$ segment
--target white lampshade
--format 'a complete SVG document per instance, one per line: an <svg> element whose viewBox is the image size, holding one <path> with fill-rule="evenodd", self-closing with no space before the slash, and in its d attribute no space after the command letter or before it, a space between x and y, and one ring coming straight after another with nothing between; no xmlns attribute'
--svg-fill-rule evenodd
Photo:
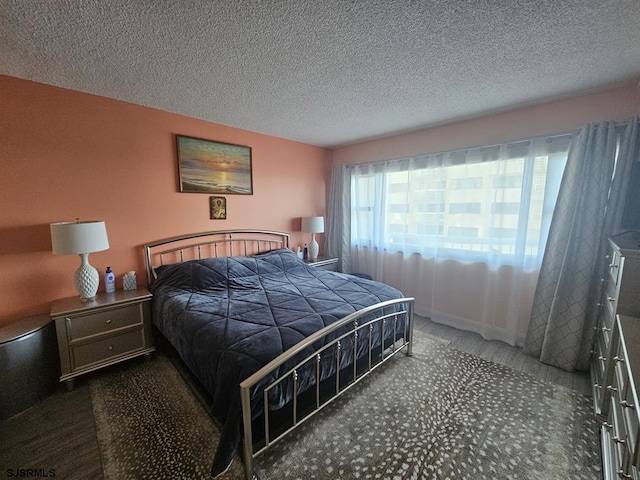
<svg viewBox="0 0 640 480"><path fill-rule="evenodd" d="M76 222L65 222L53 223L50 225L52 245L52 250L54 255L63 255L89 253L106 250L109 246L105 223L104 221L78 221Z"/></svg>
<svg viewBox="0 0 640 480"><path fill-rule="evenodd" d="M324 233L324 217L320 216L316 217L302 217L301 228L302 232L309 233Z"/></svg>
<svg viewBox="0 0 640 480"><path fill-rule="evenodd" d="M80 267L76 271L74 277L74 283L82 301L91 301L96 295L99 283L99 276L97 270L88 263L88 253L105 250L109 248L108 238L104 221L79 221L72 222L62 222L50 224L53 255L79 254L81 261Z"/></svg>

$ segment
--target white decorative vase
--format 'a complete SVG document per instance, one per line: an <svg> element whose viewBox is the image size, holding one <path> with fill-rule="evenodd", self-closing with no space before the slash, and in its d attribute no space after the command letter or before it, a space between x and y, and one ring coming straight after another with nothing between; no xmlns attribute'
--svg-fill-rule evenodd
<svg viewBox="0 0 640 480"><path fill-rule="evenodd" d="M80 254L81 260L81 265L75 272L74 279L75 287L79 293L81 301L91 301L96 295L99 284L99 275L96 269L88 263L88 254L84 254Z"/></svg>

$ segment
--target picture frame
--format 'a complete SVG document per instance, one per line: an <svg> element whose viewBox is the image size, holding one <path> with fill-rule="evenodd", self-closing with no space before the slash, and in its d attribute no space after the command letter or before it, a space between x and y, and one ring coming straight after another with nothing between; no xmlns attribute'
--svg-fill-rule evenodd
<svg viewBox="0 0 640 480"><path fill-rule="evenodd" d="M210 202L210 219L215 220L223 220L227 218L227 211L226 198L219 196L212 196L209 198Z"/></svg>
<svg viewBox="0 0 640 480"><path fill-rule="evenodd" d="M252 152L251 147L180 135L176 135L176 139L178 163L179 191L185 193L232 194L253 195L252 173Z"/></svg>

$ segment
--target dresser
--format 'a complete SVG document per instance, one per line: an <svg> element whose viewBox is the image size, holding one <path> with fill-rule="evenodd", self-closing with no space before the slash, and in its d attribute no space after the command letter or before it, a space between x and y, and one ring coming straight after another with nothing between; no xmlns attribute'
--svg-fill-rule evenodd
<svg viewBox="0 0 640 480"><path fill-rule="evenodd" d="M638 406L634 375L640 375L640 236L636 232L610 238L607 258L608 266L604 279L604 293L600 305L600 313L591 360L591 373L595 414L601 423L601 440L604 479L632 478L640 480L636 466L638 462Z"/></svg>
<svg viewBox="0 0 640 480"><path fill-rule="evenodd" d="M82 303L77 296L52 301L50 315L55 322L57 339L59 349L61 373L60 380L71 390L76 376L141 355L149 355L154 351L150 323L150 306L151 294L145 289L128 291L118 291L111 293L99 293L93 301Z"/></svg>
<svg viewBox="0 0 640 480"><path fill-rule="evenodd" d="M640 318L640 233L631 233L626 235L617 236L609 240L609 249L607 256L608 267L605 276L602 280L605 285L603 297L600 303L600 313L591 360L591 375L595 413L601 419L607 419L609 404L604 398L603 393L611 383L613 376L613 363L609 361L612 331L617 313Z"/></svg>
<svg viewBox="0 0 640 480"><path fill-rule="evenodd" d="M638 395L640 383L640 318L618 315L614 324L611 337L611 357L612 375L611 382L603 393L603 401L608 404L607 415L601 426L601 442L604 480L623 479L640 479L640 406L638 402Z"/></svg>

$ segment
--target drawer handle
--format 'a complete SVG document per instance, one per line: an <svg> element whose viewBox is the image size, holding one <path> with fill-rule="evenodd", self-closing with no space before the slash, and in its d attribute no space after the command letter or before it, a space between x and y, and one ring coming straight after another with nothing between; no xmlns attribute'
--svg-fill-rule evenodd
<svg viewBox="0 0 640 480"><path fill-rule="evenodd" d="M601 385L597 383L596 383L592 386L595 388L602 389L602 385Z"/></svg>
<svg viewBox="0 0 640 480"><path fill-rule="evenodd" d="M107 324L110 324L111 323L111 319L109 318L105 320L106 325Z"/></svg>
<svg viewBox="0 0 640 480"><path fill-rule="evenodd" d="M111 351L112 351L114 347L112 346L114 345L109 345L108 350Z"/></svg>
<svg viewBox="0 0 640 480"><path fill-rule="evenodd" d="M599 357L598 355L598 360L603 361L603 362L606 361L606 357L603 357L601 354Z"/></svg>
<svg viewBox="0 0 640 480"><path fill-rule="evenodd" d="M624 358L618 356L614 356L613 359L616 362L624 362Z"/></svg>
<svg viewBox="0 0 640 480"><path fill-rule="evenodd" d="M624 445L627 442L623 439L618 438L620 437L615 436L611 439L616 443Z"/></svg>
<svg viewBox="0 0 640 480"><path fill-rule="evenodd" d="M604 421L602 425L606 428L610 430L613 428L613 425L608 423L608 422Z"/></svg>
<svg viewBox="0 0 640 480"><path fill-rule="evenodd" d="M607 299L608 301L613 303L614 301L615 303L616 299L615 297L607 297Z"/></svg>
<svg viewBox="0 0 640 480"><path fill-rule="evenodd" d="M610 332L611 330L611 328L606 327L602 327L602 331L605 332Z"/></svg>
<svg viewBox="0 0 640 480"><path fill-rule="evenodd" d="M624 473L625 472L621 469L617 471L617 475L621 478L627 479L631 479L632 477L631 475Z"/></svg>
<svg viewBox="0 0 640 480"><path fill-rule="evenodd" d="M622 407L629 408L634 408L634 405L632 403L628 403L626 400L623 400L619 402Z"/></svg>
<svg viewBox="0 0 640 480"><path fill-rule="evenodd" d="M617 392L617 388L614 387L610 385L605 388L608 390L608 391L614 393L612 392Z"/></svg>

